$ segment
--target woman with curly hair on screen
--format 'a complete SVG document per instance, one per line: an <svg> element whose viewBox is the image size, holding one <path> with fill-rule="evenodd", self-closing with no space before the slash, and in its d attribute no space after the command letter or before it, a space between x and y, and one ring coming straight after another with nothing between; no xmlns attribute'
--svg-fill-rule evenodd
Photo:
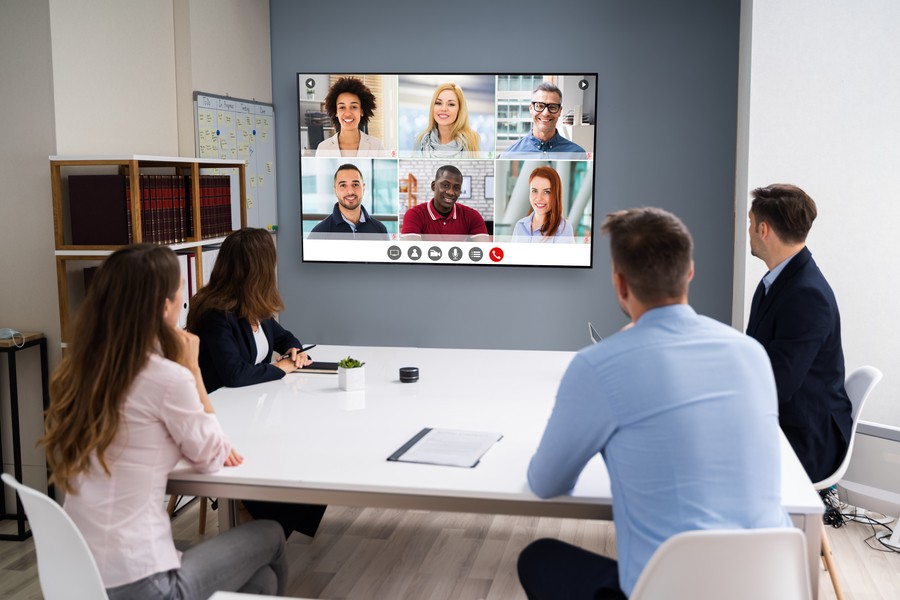
<svg viewBox="0 0 900 600"><path fill-rule="evenodd" d="M462 89L452 81L438 85L433 95L429 107L429 127L417 135L413 151L426 157L441 158L468 157L475 156L479 149L479 135L469 125L467 104Z"/></svg>
<svg viewBox="0 0 900 600"><path fill-rule="evenodd" d="M385 153L382 141L363 132L361 128L366 127L376 108L375 96L363 82L358 79L350 77L342 77L332 85L325 99L325 108L337 131L335 135L321 142L316 149L316 157L334 157L349 156L366 157L381 156Z"/></svg>

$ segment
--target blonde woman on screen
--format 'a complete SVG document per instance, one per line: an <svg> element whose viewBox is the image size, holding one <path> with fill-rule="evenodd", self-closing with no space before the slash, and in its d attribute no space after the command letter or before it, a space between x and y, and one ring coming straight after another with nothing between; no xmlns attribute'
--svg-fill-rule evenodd
<svg viewBox="0 0 900 600"><path fill-rule="evenodd" d="M109 256L95 275L74 323L71 342L50 383L51 404L46 414L46 433L42 440L54 483L67 493L64 508L88 542L110 599L134 598L205 599L218 590L262 594L285 594L287 571L282 530L274 521L259 521L230 530L181 552L176 550L164 501L168 474L182 459L202 473L239 465L244 459L232 448L213 413L198 367L199 338L178 328L184 285L178 260L169 248L151 245L133 245L119 250Z"/></svg>
<svg viewBox="0 0 900 600"><path fill-rule="evenodd" d="M479 135L469 125L467 104L462 89L452 81L438 86L433 94L430 106L429 127L419 134L414 145L414 152L430 158L448 158L472 156L479 151Z"/></svg>

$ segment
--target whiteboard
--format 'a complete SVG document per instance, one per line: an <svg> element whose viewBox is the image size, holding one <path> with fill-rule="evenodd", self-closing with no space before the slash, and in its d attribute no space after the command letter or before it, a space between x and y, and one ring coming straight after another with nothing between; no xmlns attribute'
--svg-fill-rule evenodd
<svg viewBox="0 0 900 600"><path fill-rule="evenodd" d="M273 105L194 91L195 125L195 149L197 158L216 158L232 160L247 160L247 226L277 231L277 205L275 161L275 117ZM232 174L231 184L233 197L238 194L239 182L237 169L202 169L203 174ZM240 207L235 202L232 206L232 221L234 229L240 226Z"/></svg>

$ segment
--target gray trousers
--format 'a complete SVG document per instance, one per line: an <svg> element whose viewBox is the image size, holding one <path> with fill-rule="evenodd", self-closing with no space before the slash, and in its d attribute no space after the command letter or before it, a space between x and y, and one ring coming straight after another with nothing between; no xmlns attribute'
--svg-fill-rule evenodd
<svg viewBox="0 0 900 600"><path fill-rule="evenodd" d="M260 520L248 523L226 531L185 551L182 556L182 564L180 569L157 573L132 583L107 589L110 600L147 599L158 600L207 600L215 591L236 591L245 593L269 595L273 594L284 595L288 579L284 536L281 526L274 521Z"/></svg>

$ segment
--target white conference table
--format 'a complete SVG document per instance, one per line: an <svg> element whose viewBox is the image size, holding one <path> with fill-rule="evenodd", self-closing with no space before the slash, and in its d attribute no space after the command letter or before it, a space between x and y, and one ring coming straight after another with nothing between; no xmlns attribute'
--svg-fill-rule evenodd
<svg viewBox="0 0 900 600"><path fill-rule="evenodd" d="M527 489L527 464L536 449L553 406L557 386L574 352L367 347L318 346L311 354L319 361L336 361L348 355L365 362L366 390L347 393L338 389L337 375L295 372L278 381L241 388L223 388L210 395L218 417L233 445L245 458L243 465L210 474L198 474L182 464L169 475L168 492L201 496L372 507L564 517L612 520L613 502L608 474L600 456L589 462L571 495L542 500ZM424 427L501 432L504 437L489 449L475 469L394 462L385 459ZM782 504L807 537L811 583L817 588L822 503L793 451L782 435ZM421 378L416 383L399 382L399 367L418 366Z"/></svg>

